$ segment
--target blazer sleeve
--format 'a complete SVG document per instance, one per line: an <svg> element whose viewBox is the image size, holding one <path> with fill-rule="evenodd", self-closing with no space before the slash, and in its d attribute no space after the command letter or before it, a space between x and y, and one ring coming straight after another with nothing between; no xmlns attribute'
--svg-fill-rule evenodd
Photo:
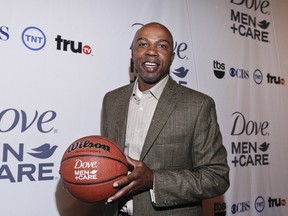
<svg viewBox="0 0 288 216"><path fill-rule="evenodd" d="M202 200L214 197L225 193L229 186L229 167L227 163L227 153L225 148L222 143L222 137L217 120L215 104L212 98L206 97L196 114L194 125L191 129L192 134L189 142L190 148L190 159L192 166L188 168L173 170L175 169L154 170L154 183L155 207L165 207L190 204L194 202L198 202Z"/></svg>

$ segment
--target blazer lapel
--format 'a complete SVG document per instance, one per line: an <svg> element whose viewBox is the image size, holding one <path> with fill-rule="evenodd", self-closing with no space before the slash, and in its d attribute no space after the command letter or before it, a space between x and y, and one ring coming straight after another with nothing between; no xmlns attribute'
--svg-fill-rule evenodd
<svg viewBox="0 0 288 216"><path fill-rule="evenodd" d="M119 95L120 98L122 98L118 108L117 118L115 120L116 127L117 129L116 133L117 141L118 144L123 150L125 146L126 128L128 113L129 103L130 99L133 89L133 83L126 88L124 88L122 92Z"/></svg>
<svg viewBox="0 0 288 216"><path fill-rule="evenodd" d="M144 160L145 157L149 151L158 135L164 126L172 111L177 101L177 96L176 92L178 84L170 77L165 87L159 100L153 117L144 143L140 158L140 160Z"/></svg>

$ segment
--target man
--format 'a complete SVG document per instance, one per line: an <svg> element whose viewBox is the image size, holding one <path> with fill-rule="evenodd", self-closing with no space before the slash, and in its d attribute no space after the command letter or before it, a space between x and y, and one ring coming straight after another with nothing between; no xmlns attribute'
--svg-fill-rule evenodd
<svg viewBox="0 0 288 216"><path fill-rule="evenodd" d="M132 57L137 73L137 78L135 82L110 92L106 94L103 100L101 134L117 142L126 151L128 163L131 167L131 173L114 183L114 187L119 187L119 191L107 200L106 215L136 215L151 216L165 215L194 216L202 215L201 200L211 198L222 194L229 188L229 168L227 164L227 154L222 142L222 138L217 121L215 106L213 99L206 95L178 84L169 75L169 70L174 58L173 45L173 38L169 30L164 26L158 23L149 23L140 28L135 35L132 46Z"/></svg>

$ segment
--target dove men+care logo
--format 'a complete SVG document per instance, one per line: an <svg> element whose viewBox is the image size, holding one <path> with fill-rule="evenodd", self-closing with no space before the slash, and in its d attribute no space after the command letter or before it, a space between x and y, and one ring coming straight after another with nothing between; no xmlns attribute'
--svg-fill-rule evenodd
<svg viewBox="0 0 288 216"><path fill-rule="evenodd" d="M233 122L231 132L231 136L236 136L238 137L237 141L231 141L231 147L232 163L234 167L261 166L265 166L270 164L269 159L269 155L268 151L271 144L266 141L258 141L264 139L266 140L269 135L269 121L257 121L248 119L245 115L240 112L235 112L232 114Z"/></svg>
<svg viewBox="0 0 288 216"><path fill-rule="evenodd" d="M231 10L230 19L232 23L230 29L232 30L233 34L252 39L258 41L266 43L270 42L269 41L269 28L270 22L265 19L270 15L269 6L270 8L270 2L267 0L230 0L230 3L235 7ZM241 12L237 9L244 9L252 14L257 14L257 16L253 16L247 13Z"/></svg>
<svg viewBox="0 0 288 216"><path fill-rule="evenodd" d="M40 111L36 110L31 112L25 111L21 109L9 108L0 111L0 133L3 138L0 144L0 181L9 181L12 183L20 183L26 181L46 181L54 179L53 172L54 164L50 159L54 153L58 146L44 142L39 141L39 143L31 143L31 140L22 138L20 141L16 140L20 137L26 137L21 134L28 133L32 133L36 135L45 135L52 133L57 133L57 131L54 127L54 122L57 115L54 110ZM7 136L12 133L16 136ZM5 136L14 138L5 138Z"/></svg>

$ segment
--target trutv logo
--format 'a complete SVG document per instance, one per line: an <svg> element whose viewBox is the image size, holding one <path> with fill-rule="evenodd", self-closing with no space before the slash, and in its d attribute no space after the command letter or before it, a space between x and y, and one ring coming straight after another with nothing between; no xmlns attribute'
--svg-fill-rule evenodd
<svg viewBox="0 0 288 216"><path fill-rule="evenodd" d="M0 168L0 180L20 183L26 180L31 181L45 181L54 179L53 172L54 162L49 161L58 146L47 143L38 143L36 146L30 147L32 141L25 143L22 139L19 143L15 138L11 141L2 139L0 144L0 159L1 163ZM11 108L0 111L0 133L3 138L3 134L7 135L10 133L22 134L28 132L44 134L55 133L57 132L53 125L57 115L55 111L49 110L42 112L36 111L33 113L27 112L23 110L19 110ZM15 137L23 137L15 135Z"/></svg>
<svg viewBox="0 0 288 216"><path fill-rule="evenodd" d="M57 35L56 39L55 37L56 45L57 50L66 51L70 51L74 53L78 53L80 54L85 53L83 54L88 55L92 54L92 48L88 45L83 45L83 43L81 42L76 42L72 40L64 39L63 39L61 35Z"/></svg>

